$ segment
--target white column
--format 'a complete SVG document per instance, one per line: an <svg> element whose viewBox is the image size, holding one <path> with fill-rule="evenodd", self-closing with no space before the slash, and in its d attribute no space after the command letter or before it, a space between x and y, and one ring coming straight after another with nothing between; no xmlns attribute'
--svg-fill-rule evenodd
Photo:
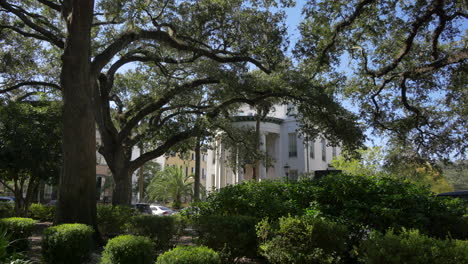
<svg viewBox="0 0 468 264"><path fill-rule="evenodd" d="M261 133L260 138L260 149L262 152L262 153L266 154L266 135L265 133ZM263 161L261 161L260 164L260 179L265 179L267 176L267 171L265 166L265 162Z"/></svg>

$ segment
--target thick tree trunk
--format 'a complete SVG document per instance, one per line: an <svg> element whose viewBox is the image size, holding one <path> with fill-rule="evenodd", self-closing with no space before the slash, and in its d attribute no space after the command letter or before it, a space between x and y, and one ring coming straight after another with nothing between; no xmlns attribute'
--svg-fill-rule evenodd
<svg viewBox="0 0 468 264"><path fill-rule="evenodd" d="M95 120L93 108L93 91L95 83L94 78L91 74L91 28L93 16L94 0L65 0L63 4L63 17L67 25L67 34L66 43L62 59L61 86L63 90L63 116L64 120L63 139L63 169L59 185L59 200L55 219L57 223L84 223L96 227L96 152Z"/></svg>
<svg viewBox="0 0 468 264"><path fill-rule="evenodd" d="M194 184L194 200L196 201L200 201L200 185L201 157L201 152L200 154L201 148L201 137L197 137L196 141L195 154L195 165Z"/></svg>
<svg viewBox="0 0 468 264"><path fill-rule="evenodd" d="M113 176L115 184L115 187L113 191L112 200L112 205L127 205L127 206L131 205L132 197L132 176L131 178L132 172L126 167L122 167L117 170L113 172Z"/></svg>

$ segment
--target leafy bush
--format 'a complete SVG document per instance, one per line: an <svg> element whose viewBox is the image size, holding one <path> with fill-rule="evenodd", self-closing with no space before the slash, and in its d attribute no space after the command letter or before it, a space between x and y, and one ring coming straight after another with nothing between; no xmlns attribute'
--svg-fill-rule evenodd
<svg viewBox="0 0 468 264"><path fill-rule="evenodd" d="M0 202L0 218L4 218L13 217L15 214L14 209L14 205L13 203L5 202Z"/></svg>
<svg viewBox="0 0 468 264"><path fill-rule="evenodd" d="M441 263L468 263L468 241L454 240L449 239L445 240L440 240L426 236L415 230L404 230L399 234L395 234L392 230L383 235L377 232L372 233L369 239L362 241L357 253L361 262L368 264L397 264L401 263L414 264Z"/></svg>
<svg viewBox="0 0 468 264"><path fill-rule="evenodd" d="M44 234L42 248L42 254L47 263L62 264L80 264L88 258L93 248L93 237L94 231L92 227L82 224L63 224L61 225L55 226L45 229Z"/></svg>
<svg viewBox="0 0 468 264"><path fill-rule="evenodd" d="M261 221L257 226L257 235L261 241L260 250L261 254L267 258L272 263L342 263L347 251L347 247L346 243L348 236L347 227L329 220L304 216L300 217L295 217L284 217L280 218L278 223L269 223L267 219Z"/></svg>
<svg viewBox="0 0 468 264"><path fill-rule="evenodd" d="M454 237L466 239L468 226L462 215L467 214L467 206L460 201L440 199L434 196L429 190L401 180L382 177L375 177L353 176L338 174L320 179L315 184L313 208L332 218L340 218L356 231L364 229L375 229L382 232L392 227L395 231L412 228L418 229L427 234L443 238L449 234Z"/></svg>
<svg viewBox="0 0 468 264"><path fill-rule="evenodd" d="M258 182L249 181L234 185L229 185L216 192L212 192L208 197L206 202L199 203L200 215L247 215L261 219L267 217L274 219L291 214L301 214L303 209L307 207L312 200L307 197L309 188L313 183L310 181L302 181L300 185L296 183L288 182L266 180ZM303 191L299 196L297 192Z"/></svg>
<svg viewBox="0 0 468 264"><path fill-rule="evenodd" d="M156 264L220 264L221 262L218 253L207 247L202 246L198 247L190 246L179 246L166 252L158 257Z"/></svg>
<svg viewBox="0 0 468 264"><path fill-rule="evenodd" d="M30 205L29 209L30 217L41 221L47 221L52 222L54 219L55 211L55 207L53 206L47 206L42 204L36 203L34 203Z"/></svg>
<svg viewBox="0 0 468 264"><path fill-rule="evenodd" d="M12 252L14 251L18 252L27 250L29 246L29 242L28 238L32 235L32 232L35 226L36 221L30 218L10 217L12 218L6 218L0 219L0 228L4 228L7 232L11 240L11 241L8 247L8 251Z"/></svg>
<svg viewBox="0 0 468 264"><path fill-rule="evenodd" d="M148 238L142 236L126 235L122 235L109 240L106 246L102 255L101 264L150 264L154 263L155 258L154 245L152 241Z"/></svg>
<svg viewBox="0 0 468 264"><path fill-rule="evenodd" d="M235 262L236 258L247 257L256 257L258 247L255 232L255 226L258 222L257 218L246 216L202 216L195 220L195 228L199 234L198 244L204 245L220 253L220 257L223 259L223 263L230 263Z"/></svg>
<svg viewBox="0 0 468 264"><path fill-rule="evenodd" d="M97 205L97 218L98 226L99 230L104 236L111 237L125 233L125 226L132 217L138 213L135 209L125 206L101 205Z"/></svg>
<svg viewBox="0 0 468 264"><path fill-rule="evenodd" d="M341 174L333 174L317 180L303 180L296 182L268 181L256 182L246 182L236 185L231 185L211 194L206 202L198 204L200 211L200 215L247 215L262 219L266 217L270 219L277 219L282 216L293 215L303 215L307 210L320 212L324 216L347 224L352 232L354 243L358 242L367 230L375 229L383 232L391 227L396 231L406 228L418 229L422 232L435 237L444 238L448 235L454 238L463 239L468 239L468 219L463 217L467 212L467 204L457 199L441 199L433 195L428 189L397 179L382 177L352 176Z"/></svg>
<svg viewBox="0 0 468 264"><path fill-rule="evenodd" d="M127 225L127 229L130 234L136 235L140 235L148 237L152 239L155 244L157 249L166 249L171 247L172 245L171 241L178 232L176 218L172 216L141 215L133 216Z"/></svg>

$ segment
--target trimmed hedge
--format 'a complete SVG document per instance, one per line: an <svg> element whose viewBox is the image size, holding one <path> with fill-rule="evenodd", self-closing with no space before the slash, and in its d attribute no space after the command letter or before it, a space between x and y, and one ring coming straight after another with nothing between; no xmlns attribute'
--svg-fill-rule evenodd
<svg viewBox="0 0 468 264"><path fill-rule="evenodd" d="M134 235L146 236L152 239L155 244L157 250L170 248L173 246L172 239L177 235L178 231L176 218L172 216L141 215L137 215L130 219L127 225L127 232Z"/></svg>
<svg viewBox="0 0 468 264"><path fill-rule="evenodd" d="M97 207L97 221L99 230L104 236L109 237L113 237L117 235L124 234L125 232L126 225L130 220L133 216L137 214L136 210L127 206L123 206L103 205L99 204Z"/></svg>
<svg viewBox="0 0 468 264"><path fill-rule="evenodd" d="M7 218L12 217L15 215L14 208L14 203L6 202L0 202L0 218Z"/></svg>
<svg viewBox="0 0 468 264"><path fill-rule="evenodd" d="M263 256L267 258L270 263L333 263L342 263L346 257L347 249L346 243L349 235L346 227L327 219L314 218L310 217L284 217L279 219L279 223L269 223L266 219L260 222L257 226L257 232L258 236L262 242L260 246L260 251Z"/></svg>
<svg viewBox="0 0 468 264"><path fill-rule="evenodd" d="M156 264L220 264L221 262L219 255L213 250L207 247L201 246L197 247L193 246L179 246L164 253L158 257Z"/></svg>
<svg viewBox="0 0 468 264"><path fill-rule="evenodd" d="M47 221L51 222L54 220L55 212L55 207L53 206L48 206L38 203L34 203L30 205L29 210L30 217L41 221Z"/></svg>
<svg viewBox="0 0 468 264"><path fill-rule="evenodd" d="M141 236L127 235L122 235L109 240L103 252L100 264L150 264L154 263L155 257L154 244L149 238Z"/></svg>
<svg viewBox="0 0 468 264"><path fill-rule="evenodd" d="M56 226L45 229L44 234L42 248L42 254L46 263L61 264L79 264L84 262L89 256L93 248L93 238L94 230L92 227L82 224L64 224Z"/></svg>
<svg viewBox="0 0 468 264"><path fill-rule="evenodd" d="M449 239L445 240L440 240L426 236L415 230L404 230L400 234L396 234L391 230L384 235L377 232L373 232L369 239L362 241L358 251L358 255L360 262L368 264L400 264L398 263L415 264L442 263L468 263L468 241L456 240Z"/></svg>
<svg viewBox="0 0 468 264"><path fill-rule="evenodd" d="M259 222L257 218L246 216L201 216L195 220L195 229L198 233L198 239L197 243L213 249L219 253L223 263L233 263L236 259L244 257L254 258L258 256L257 251L258 245L255 230L255 225Z"/></svg>
<svg viewBox="0 0 468 264"><path fill-rule="evenodd" d="M36 221L30 218L10 217L12 218L6 218L0 219L0 228L5 229L11 241L8 247L8 252L18 252L27 250L29 247L29 241L28 239L32 234Z"/></svg>

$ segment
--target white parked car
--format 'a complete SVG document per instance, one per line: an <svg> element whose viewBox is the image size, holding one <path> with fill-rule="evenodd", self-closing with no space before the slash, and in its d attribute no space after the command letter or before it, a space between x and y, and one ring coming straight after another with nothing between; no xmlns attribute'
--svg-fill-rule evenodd
<svg viewBox="0 0 468 264"><path fill-rule="evenodd" d="M174 214L174 211L166 207L158 205L151 205L150 207L153 215L158 215L162 216L163 215L170 215Z"/></svg>

